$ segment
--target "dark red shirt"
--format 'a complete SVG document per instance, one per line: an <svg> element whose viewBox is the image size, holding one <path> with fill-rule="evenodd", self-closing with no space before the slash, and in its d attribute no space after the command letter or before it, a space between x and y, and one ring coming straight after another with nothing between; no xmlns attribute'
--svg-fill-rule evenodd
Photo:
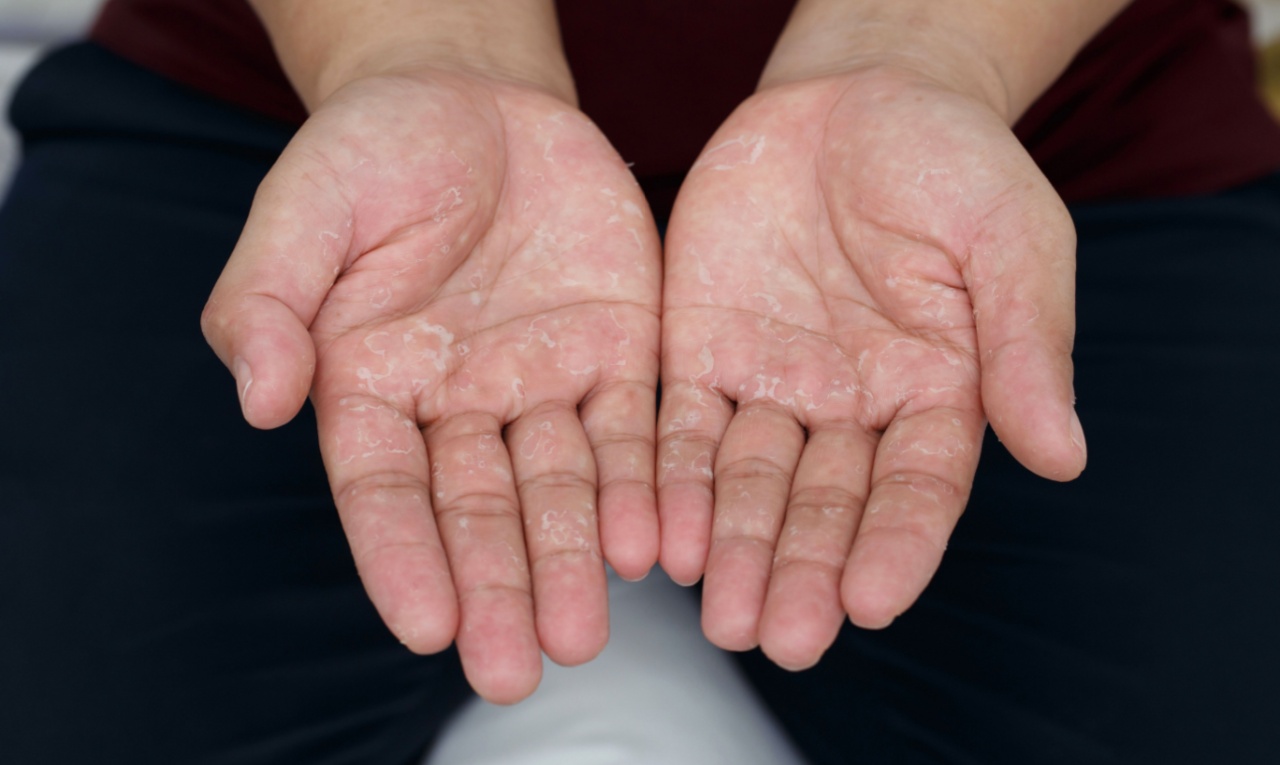
<svg viewBox="0 0 1280 765"><path fill-rule="evenodd" d="M1080 52L1066 73L1034 104L1015 128L1019 136L1067 202L1214 192L1280 170L1280 128L1259 99L1245 13L1229 0L1136 0ZM559 0L563 39L584 111L597 122L641 180L659 216L668 209L680 179L721 121L752 91L795 0ZM127 59L228 102L286 122L301 123L306 114L275 59L267 35L246 0L109 0L92 32L93 39Z"/></svg>

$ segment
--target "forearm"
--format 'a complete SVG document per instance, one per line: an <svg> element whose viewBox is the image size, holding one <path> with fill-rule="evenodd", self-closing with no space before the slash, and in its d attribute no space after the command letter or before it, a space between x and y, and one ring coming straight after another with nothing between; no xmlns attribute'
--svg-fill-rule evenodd
<svg viewBox="0 0 1280 765"><path fill-rule="evenodd" d="M800 0L773 52L761 81L761 88L866 67L889 66L906 68L986 102L1010 124L1055 80L1077 52L1129 0L947 0Z"/></svg>
<svg viewBox="0 0 1280 765"><path fill-rule="evenodd" d="M341 86L363 76L425 66L475 72L540 87L571 104L577 103L572 80L561 47L553 0L250 0L266 27L287 75L310 110Z"/></svg>

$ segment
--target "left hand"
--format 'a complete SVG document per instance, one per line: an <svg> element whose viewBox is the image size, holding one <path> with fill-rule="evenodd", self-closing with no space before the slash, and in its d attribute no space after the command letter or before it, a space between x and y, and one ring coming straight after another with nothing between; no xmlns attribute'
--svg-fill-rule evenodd
<svg viewBox="0 0 1280 765"><path fill-rule="evenodd" d="M1083 436L1073 410L1071 348L1074 329L1074 231L1060 200L1001 119L987 106L905 69L875 68L769 88L743 104L712 139L681 189L667 239L658 471L663 566L677 581L692 582L705 572L703 626L712 643L738 651L758 645L784 668L808 667L832 643L845 614L863 627L884 627L913 602L934 573L971 488L986 417L1019 461L1040 475L1064 481L1081 472L1085 461Z"/></svg>

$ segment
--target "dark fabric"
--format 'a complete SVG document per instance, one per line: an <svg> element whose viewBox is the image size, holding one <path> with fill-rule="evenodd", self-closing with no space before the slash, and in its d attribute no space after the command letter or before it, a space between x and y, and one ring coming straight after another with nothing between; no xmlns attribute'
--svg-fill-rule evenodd
<svg viewBox="0 0 1280 765"><path fill-rule="evenodd" d="M291 133L277 123L232 110L86 44L58 53L33 71L16 96L11 115L24 137L25 158L0 216L0 626L0 762L15 765L46 763L180 763L405 765L416 761L442 720L467 692L455 656L416 658L388 634L365 597L329 497L310 410L278 432L256 432L240 418L230 378L202 340L198 313L243 225L254 190Z"/></svg>
<svg viewBox="0 0 1280 765"><path fill-rule="evenodd" d="M1062 197L1070 202L1201 194L1231 188L1280 169L1280 126L1262 101L1256 75L1257 63L1245 11L1230 0L1137 0L1080 52L1066 74L1032 106L1016 126L1016 132Z"/></svg>
<svg viewBox="0 0 1280 765"><path fill-rule="evenodd" d="M1018 135L1067 202L1210 193L1280 170L1280 128L1260 101L1254 82L1254 61L1244 12L1230 0L1136 0L1086 47L1054 86L1032 107L1017 127ZM582 109L599 124L641 181L657 217L667 216L683 174L723 119L752 92L795 0L558 0L564 46L576 80ZM92 37L126 58L234 104L285 120L301 121L305 113L275 60L266 34L245 0L108 0Z"/></svg>
<svg viewBox="0 0 1280 765"><path fill-rule="evenodd" d="M1057 486L1019 467L993 437L986 443L973 495L936 578L918 604L881 633L848 628L817 668L797 674L784 673L753 652L742 663L815 764L1114 765L1269 765L1280 751L1280 603L1275 592L1280 579L1280 519L1271 475L1280 461L1280 323L1274 314L1280 295L1280 175L1216 196L1074 207L1079 240L1076 392L1089 446L1089 466L1078 481Z"/></svg>
<svg viewBox="0 0 1280 765"><path fill-rule="evenodd" d="M267 33L247 0L107 0L91 31L91 38L124 58L223 101L296 126L306 118L306 110L279 65Z"/></svg>
<svg viewBox="0 0 1280 765"><path fill-rule="evenodd" d="M241 422L230 378L201 340L198 313L239 231L257 183L289 136L288 129L191 93L88 44L61 52L32 72L13 104L27 154L0 217L0 662L0 763L410 764L467 692L454 657L414 658L388 635L363 595L328 496L309 411L281 431L256 432ZM1073 208L1080 234L1078 388L1091 465L1075 484L1057 485L1034 478L988 442L974 496L937 579L918 606L881 633L848 630L816 670L791 675L744 658L755 681L816 765L902 763L1129 765L1270 764L1280 749L1279 643L1280 521L1269 473L1280 460L1280 324L1273 315L1280 278L1280 177L1214 196Z"/></svg>

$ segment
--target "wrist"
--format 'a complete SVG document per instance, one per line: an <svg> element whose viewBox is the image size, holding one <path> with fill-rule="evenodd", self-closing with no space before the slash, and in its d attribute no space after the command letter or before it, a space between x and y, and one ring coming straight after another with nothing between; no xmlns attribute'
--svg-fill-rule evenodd
<svg viewBox="0 0 1280 765"><path fill-rule="evenodd" d="M1008 122L1011 109L1009 89L1000 69L992 58L961 35L940 29L935 21L922 25L904 24L897 20L866 17L841 19L841 23L834 23L828 9L804 14L802 4L776 46L761 78L760 88L764 89L798 81L845 74L873 74L920 80L964 94L988 106Z"/></svg>
<svg viewBox="0 0 1280 765"><path fill-rule="evenodd" d="M372 76L405 74L425 70L438 70L505 81L537 88L571 105L576 105L576 91L562 50L552 0L275 0L250 0L271 36L279 60L305 105L312 110L347 83Z"/></svg>
<svg viewBox="0 0 1280 765"><path fill-rule="evenodd" d="M1018 0L953 0L944 4L925 0L800 0L766 67L760 85L762 89L804 79L870 70L894 72L952 90L982 102L1010 125L1054 81L1088 39L1125 4L1126 0L1040 0L1034 4Z"/></svg>

